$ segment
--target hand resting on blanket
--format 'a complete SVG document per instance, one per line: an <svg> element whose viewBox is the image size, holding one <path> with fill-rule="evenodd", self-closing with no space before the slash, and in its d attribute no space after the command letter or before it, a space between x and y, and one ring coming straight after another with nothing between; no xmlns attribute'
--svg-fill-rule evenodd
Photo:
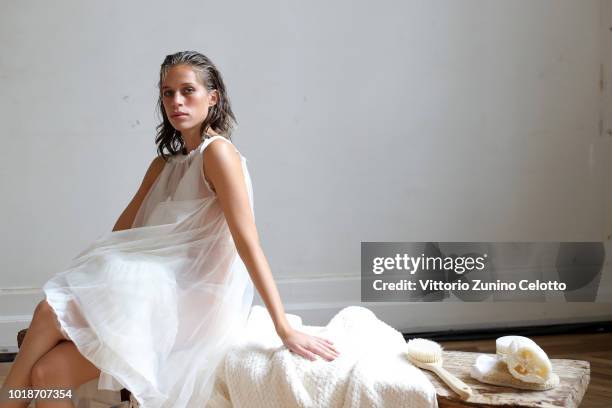
<svg viewBox="0 0 612 408"><path fill-rule="evenodd" d="M332 341L321 337L309 335L309 334L293 329L289 329L287 332L279 334L284 344L289 350L306 358L312 361L316 361L316 355L319 355L329 361L333 361L339 354Z"/></svg>

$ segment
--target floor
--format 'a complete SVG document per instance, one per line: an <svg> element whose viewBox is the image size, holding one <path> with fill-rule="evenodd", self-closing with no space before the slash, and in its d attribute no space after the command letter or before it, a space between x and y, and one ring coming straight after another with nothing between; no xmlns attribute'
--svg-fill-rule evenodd
<svg viewBox="0 0 612 408"><path fill-rule="evenodd" d="M612 408L612 333L595 333L593 334L569 334L561 335L529 336L534 340L545 350L550 358L562 358L584 360L589 361L591 365L591 376L590 383L582 402L581 407L590 408ZM491 353L495 353L495 341L491 339L485 340L453 341L439 342L447 350L452 350ZM12 363L0 363L0 383L2 383Z"/></svg>

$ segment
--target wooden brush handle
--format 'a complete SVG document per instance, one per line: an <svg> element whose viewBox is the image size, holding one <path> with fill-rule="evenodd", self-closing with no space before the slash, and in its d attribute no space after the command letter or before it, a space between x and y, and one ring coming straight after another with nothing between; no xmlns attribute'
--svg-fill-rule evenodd
<svg viewBox="0 0 612 408"><path fill-rule="evenodd" d="M472 390L469 386L452 374L445 369L440 365L432 365L432 368L435 373L452 389L463 399L468 399L472 394Z"/></svg>

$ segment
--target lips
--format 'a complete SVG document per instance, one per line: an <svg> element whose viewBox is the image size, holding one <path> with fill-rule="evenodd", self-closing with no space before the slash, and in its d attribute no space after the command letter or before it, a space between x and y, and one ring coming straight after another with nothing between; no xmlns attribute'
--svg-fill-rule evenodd
<svg viewBox="0 0 612 408"><path fill-rule="evenodd" d="M176 117L185 116L187 115L187 113L181 112L176 112L171 115L172 117Z"/></svg>

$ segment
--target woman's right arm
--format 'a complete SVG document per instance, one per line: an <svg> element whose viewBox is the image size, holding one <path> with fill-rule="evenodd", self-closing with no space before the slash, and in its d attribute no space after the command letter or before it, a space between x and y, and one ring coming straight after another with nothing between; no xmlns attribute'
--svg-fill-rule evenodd
<svg viewBox="0 0 612 408"><path fill-rule="evenodd" d="M164 160L158 155L151 163L146 173L138 190L128 205L119 217L114 226L112 231L116 231L130 229L133 223L138 210L140 207L146 195L163 168L165 164Z"/></svg>

